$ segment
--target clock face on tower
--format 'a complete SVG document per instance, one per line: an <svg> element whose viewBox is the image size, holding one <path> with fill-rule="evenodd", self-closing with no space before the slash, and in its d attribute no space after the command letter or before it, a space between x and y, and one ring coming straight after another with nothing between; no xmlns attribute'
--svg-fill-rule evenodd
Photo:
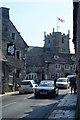
<svg viewBox="0 0 80 120"><path fill-rule="evenodd" d="M56 60L60 58L59 57L58 55L54 55L54 59Z"/></svg>
<svg viewBox="0 0 80 120"><path fill-rule="evenodd" d="M76 61L76 57L75 56L71 56L71 60L74 61Z"/></svg>

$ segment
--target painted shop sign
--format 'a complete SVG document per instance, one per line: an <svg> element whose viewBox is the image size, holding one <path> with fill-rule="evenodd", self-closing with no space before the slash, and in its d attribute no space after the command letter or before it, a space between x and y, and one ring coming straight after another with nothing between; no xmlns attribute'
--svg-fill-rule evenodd
<svg viewBox="0 0 80 120"><path fill-rule="evenodd" d="M12 43L7 43L7 55L15 56L15 45Z"/></svg>

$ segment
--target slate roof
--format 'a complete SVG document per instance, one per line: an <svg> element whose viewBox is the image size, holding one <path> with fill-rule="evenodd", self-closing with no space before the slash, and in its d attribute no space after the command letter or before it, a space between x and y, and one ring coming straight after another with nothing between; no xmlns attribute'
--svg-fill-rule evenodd
<svg viewBox="0 0 80 120"><path fill-rule="evenodd" d="M56 54L52 53L48 53L46 56L46 61L53 63L68 63L66 64L74 63L74 61L70 58L73 56L75 56L75 54L66 54L60 53ZM55 55L56 56L60 57L57 59L55 59Z"/></svg>
<svg viewBox="0 0 80 120"><path fill-rule="evenodd" d="M35 55L42 55L43 53L43 47L41 47L29 46L28 50L28 54Z"/></svg>
<svg viewBox="0 0 80 120"><path fill-rule="evenodd" d="M71 64L75 62L70 58L73 56L75 56L75 54L67 54L59 53L45 52L45 55L44 52L43 50L45 50L41 47L35 47L31 46L28 48L27 59L26 61L27 65L32 66L37 66L37 67L41 66L45 66L45 61L49 62L50 63L54 64L58 63L57 64L59 63L62 64L60 63L65 64ZM55 56L59 56L58 57L56 60Z"/></svg>
<svg viewBox="0 0 80 120"><path fill-rule="evenodd" d="M43 52L43 48L41 47L37 47L29 46L27 54L27 58L26 61L27 65L34 66L44 66L44 61Z"/></svg>

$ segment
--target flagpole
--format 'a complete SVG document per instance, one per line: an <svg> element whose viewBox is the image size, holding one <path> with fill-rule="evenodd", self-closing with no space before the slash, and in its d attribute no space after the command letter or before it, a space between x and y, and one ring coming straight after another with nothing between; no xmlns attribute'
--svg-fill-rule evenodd
<svg viewBox="0 0 80 120"><path fill-rule="evenodd" d="M58 22L58 16L57 19L57 26L56 27L58 33L58 27L59 29Z"/></svg>
<svg viewBox="0 0 80 120"><path fill-rule="evenodd" d="M58 22L59 21L63 23L65 21L62 19L57 17L57 27L56 25L57 29L57 33L58 31L58 27L59 29Z"/></svg>
<svg viewBox="0 0 80 120"><path fill-rule="evenodd" d="M57 18L57 23L56 28L58 33L58 16Z"/></svg>

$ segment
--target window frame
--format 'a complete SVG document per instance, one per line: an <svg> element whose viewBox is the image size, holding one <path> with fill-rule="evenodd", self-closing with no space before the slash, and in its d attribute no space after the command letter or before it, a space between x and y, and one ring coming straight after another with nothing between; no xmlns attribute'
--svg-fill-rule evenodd
<svg viewBox="0 0 80 120"><path fill-rule="evenodd" d="M70 65L69 64L65 64L64 66L64 70L70 70Z"/></svg>
<svg viewBox="0 0 80 120"><path fill-rule="evenodd" d="M11 38L13 41L16 40L16 35L13 31L11 34Z"/></svg>
<svg viewBox="0 0 80 120"><path fill-rule="evenodd" d="M61 70L61 65L60 64L56 64L56 66L55 64L56 70Z"/></svg>

